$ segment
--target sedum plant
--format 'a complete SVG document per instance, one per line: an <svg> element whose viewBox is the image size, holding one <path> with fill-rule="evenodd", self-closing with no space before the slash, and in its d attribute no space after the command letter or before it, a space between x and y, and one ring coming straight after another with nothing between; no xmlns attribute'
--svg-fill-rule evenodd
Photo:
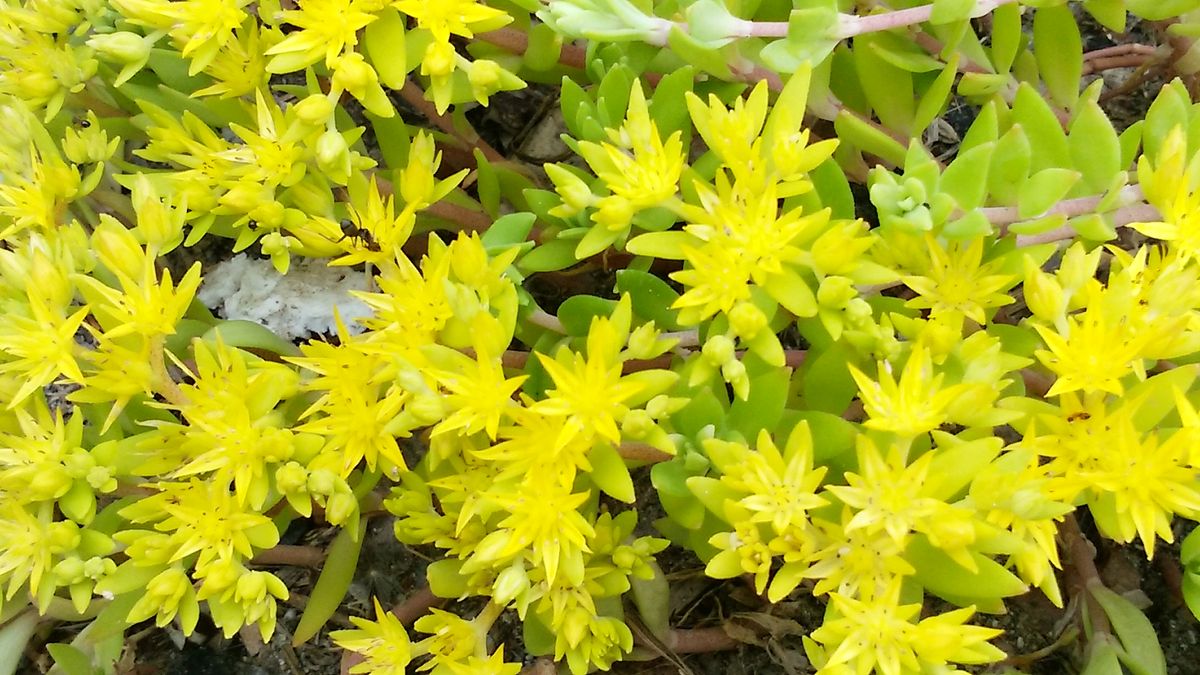
<svg viewBox="0 0 1200 675"><path fill-rule="evenodd" d="M672 625L665 560L695 560L712 579L743 579L763 607L804 598L822 615L801 637L808 668L822 675L950 673L1007 660L1000 633L975 615L1004 612L1006 599L1039 592L1080 627L1060 643L1084 673L1167 673L1149 618L1099 578L1086 540L1169 556L1177 518L1200 519L1200 384L1200 120L1192 96L1199 2L976 0L882 3L691 0L300 0L296 2L7 0L0 11L0 599L0 672L15 672L25 645L60 623L84 626L44 649L64 673L116 672L133 626L149 621L190 635L204 619L230 637L269 642L280 629L280 603L298 600L277 566L300 563L298 547L281 543L294 523L314 523L334 533L292 639L301 644L325 628L352 584L369 522L386 522L401 543L434 555L424 573L432 595L461 603L404 617L373 598L374 613L330 634L349 673L521 673L492 630L509 611L522 626L522 649L580 675L628 659L684 651L686 631ZM299 257L360 270L367 316L339 316L332 332L294 343L251 321L218 318L195 298L209 261L180 264L201 241L266 258L283 275ZM532 84L552 89L561 109L563 160L534 163L480 135L476 111ZM1110 120L1102 69L1132 65L1176 74L1137 120ZM1083 52L1083 15L1118 33L1132 20L1160 23L1164 46ZM1200 612L1200 539L1190 534L1181 545L1183 599ZM974 114L948 151L930 140L952 104Z"/></svg>

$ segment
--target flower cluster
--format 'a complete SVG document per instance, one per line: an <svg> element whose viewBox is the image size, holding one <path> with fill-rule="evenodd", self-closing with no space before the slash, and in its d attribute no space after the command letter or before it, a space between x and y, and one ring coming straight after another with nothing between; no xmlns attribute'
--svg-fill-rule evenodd
<svg viewBox="0 0 1200 675"><path fill-rule="evenodd" d="M37 648L39 621L94 622L48 652L63 671L114 671L122 632L146 621L188 634L214 624L226 637L311 639L339 609L374 531L435 557L421 568L432 595L461 601L405 621L374 598L374 616L331 634L352 673L518 674L497 637L519 621L526 654L555 660L575 675L610 668L645 644L666 655L685 647L691 613L673 617L661 556L718 580L744 578L764 604L795 600L824 613L799 642L818 675L950 673L1003 660L997 631L968 621L1034 588L1058 608L1083 607L1079 672L1166 672L1144 616L1080 558L1064 570L1059 545L1086 557L1085 534L1161 556L1179 517L1200 521L1200 159L1200 111L1182 81L1163 86L1142 121L1118 132L1100 103L1104 77L1082 88L1083 73L1154 63L1162 54L1135 44L1084 53L1076 9L1056 2L953 1L850 14L852 3L607 0L8 0L0 5L0 635L17 656ZM196 299L213 258L254 247L282 276L297 255L360 272L362 317L333 316L328 333L288 341L255 321L219 318ZM1172 26L1172 66L1184 73L1198 62L1192 1L1130 0L1082 7L1115 32L1133 15ZM1184 599L1200 609L1200 534L1182 544ZM949 103L973 107L971 127L947 145ZM516 116L480 107L532 81ZM278 568L302 561L321 569L311 592ZM568 153L533 163L535 141L558 135ZM305 528L333 536L327 550L290 539ZM525 115L548 90L563 115ZM279 606L307 595L297 624Z"/></svg>

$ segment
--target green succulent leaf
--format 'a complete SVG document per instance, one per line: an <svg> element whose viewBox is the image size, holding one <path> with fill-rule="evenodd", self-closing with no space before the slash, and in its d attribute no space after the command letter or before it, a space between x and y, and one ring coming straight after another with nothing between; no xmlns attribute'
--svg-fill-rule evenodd
<svg viewBox="0 0 1200 675"><path fill-rule="evenodd" d="M1122 647L1121 661L1136 675L1167 675L1166 662L1154 627L1142 612L1128 600L1099 583L1093 583L1088 585L1088 590L1104 610Z"/></svg>
<svg viewBox="0 0 1200 675"><path fill-rule="evenodd" d="M633 269L626 269L616 272L616 289L618 293L630 295L633 309L637 315L654 321L657 328L668 330L678 330L683 327L677 322L677 311L671 309L671 305L679 298L679 294L668 284L656 275Z"/></svg>
<svg viewBox="0 0 1200 675"><path fill-rule="evenodd" d="M577 261L575 256L576 242L569 240L557 239L538 246L522 257L516 265L524 272L547 272L561 270L574 265Z"/></svg>
<svg viewBox="0 0 1200 675"><path fill-rule="evenodd" d="M1007 73L1011 68L1017 54L1026 38L1022 29L1021 18L1021 9L1018 4L1010 3L996 8L991 15L992 22L991 43L990 51L992 64L997 73Z"/></svg>
<svg viewBox="0 0 1200 675"><path fill-rule="evenodd" d="M644 625L658 639L667 640L670 630L669 622L671 610L670 593L670 583L660 567L653 560L648 563L654 574L649 580L634 576L630 577L630 591L633 603Z"/></svg>
<svg viewBox="0 0 1200 675"><path fill-rule="evenodd" d="M1028 590L1025 584L1017 577L1000 564L978 553L969 553L978 570L973 572L956 563L949 555L934 546L923 536L914 536L905 550L904 558L915 568L914 579L930 592L940 597L949 596L956 598L1001 598L1022 594Z"/></svg>
<svg viewBox="0 0 1200 675"><path fill-rule="evenodd" d="M593 446L588 456L592 466L591 476L600 490L617 500L631 504L635 501L634 487L629 471L624 460L613 446L607 443L600 443Z"/></svg>
<svg viewBox="0 0 1200 675"><path fill-rule="evenodd" d="M1023 127L1035 152L1032 159L1032 170L1036 172L1049 167L1069 167L1071 162L1070 152L1066 135L1056 115L1039 93L1029 84L1023 83L1018 89L1012 108L1012 120Z"/></svg>
<svg viewBox="0 0 1200 675"><path fill-rule="evenodd" d="M1060 168L1047 168L1033 175L1020 187L1018 201L1018 213L1023 218L1030 218L1042 214L1066 195L1080 179L1080 173L1072 170Z"/></svg>
<svg viewBox="0 0 1200 675"><path fill-rule="evenodd" d="M894 165L898 166L903 163L906 152L906 147L887 133L847 110L841 110L833 122L842 144L851 143L866 152L873 154Z"/></svg>
<svg viewBox="0 0 1200 675"><path fill-rule="evenodd" d="M1079 89L1082 70L1082 43L1078 27L1069 4L1064 3L1054 6L1041 7L1035 11L1033 24L1034 50L1040 72L1052 99L1059 106L1068 109L1073 107L1079 96Z"/></svg>
<svg viewBox="0 0 1200 675"><path fill-rule="evenodd" d="M856 38L853 51L855 68L867 99L872 109L884 125L894 130L906 132L910 131L915 114L913 79L910 72L894 65L881 57L872 46L877 40L876 36L869 34Z"/></svg>
<svg viewBox="0 0 1200 675"><path fill-rule="evenodd" d="M366 26L363 39L366 52L379 78L380 83L386 87L399 90L405 86L411 63L407 58L406 39L406 23L407 17L394 8L386 7L376 12L376 19Z"/></svg>
<svg viewBox="0 0 1200 675"><path fill-rule="evenodd" d="M317 634L340 605L352 581L358 565L363 537L355 537L353 528L344 528L339 531L328 549L324 565L293 634L293 645L303 644ZM361 532L366 525L364 517L356 529Z"/></svg>

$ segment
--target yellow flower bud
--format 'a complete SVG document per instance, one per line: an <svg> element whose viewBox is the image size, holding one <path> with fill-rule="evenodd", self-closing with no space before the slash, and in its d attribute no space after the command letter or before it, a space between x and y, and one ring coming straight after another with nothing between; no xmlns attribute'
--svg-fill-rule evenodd
<svg viewBox="0 0 1200 675"><path fill-rule="evenodd" d="M313 126L324 126L335 111L335 103L327 96L319 94L313 94L298 102L294 107L297 117L306 124Z"/></svg>
<svg viewBox="0 0 1200 675"><path fill-rule="evenodd" d="M54 566L53 573L61 585L70 585L76 583L85 579L83 562L78 556L71 556L64 559Z"/></svg>
<svg viewBox="0 0 1200 675"><path fill-rule="evenodd" d="M637 327L632 332L628 340L628 347L629 355L635 359L649 359L659 355L664 351L658 340L659 332L655 327L653 321ZM662 344L668 345L672 343L664 340Z"/></svg>
<svg viewBox="0 0 1200 675"><path fill-rule="evenodd" d="M98 119L93 112L88 112L87 127L81 130L73 126L65 128L62 145L64 154L70 161L79 164L95 163L108 160L116 151L119 146L120 141L119 137L109 141L106 131L101 127Z"/></svg>
<svg viewBox="0 0 1200 675"><path fill-rule="evenodd" d="M567 169L556 164L546 164L545 169L547 175L555 185L555 190L563 200L563 204L555 207L549 211L551 215L565 218L576 214L591 206L597 199L584 181L574 173Z"/></svg>
<svg viewBox="0 0 1200 675"><path fill-rule="evenodd" d="M735 359L735 348L733 340L726 336L722 335L714 335L709 338L702 347L702 353L704 357L712 366L719 367Z"/></svg>
<svg viewBox="0 0 1200 675"><path fill-rule="evenodd" d="M94 581L98 581L104 577L112 574L116 569L116 563L108 558L97 556L93 556L86 561L83 566L82 572L85 577Z"/></svg>
<svg viewBox="0 0 1200 675"><path fill-rule="evenodd" d="M728 362L722 366L722 374L725 380L733 387L736 397L743 400L748 399L750 382L746 369L743 363L735 359Z"/></svg>
<svg viewBox="0 0 1200 675"><path fill-rule="evenodd" d="M327 469L318 469L313 471L309 474L307 483L309 492L318 495L329 495L334 491L339 481L336 475L331 471Z"/></svg>
<svg viewBox="0 0 1200 675"><path fill-rule="evenodd" d="M102 216L101 221L92 235L92 247L101 263L111 271L117 274L122 274L131 279L138 279L141 275L145 258L145 253L133 235L114 219Z"/></svg>
<svg viewBox="0 0 1200 675"><path fill-rule="evenodd" d="M332 80L333 91L344 90L361 99L369 87L375 85L378 81L378 76L374 70L358 52L351 51L343 55L335 62Z"/></svg>
<svg viewBox="0 0 1200 675"><path fill-rule="evenodd" d="M645 410L639 409L629 410L624 417L621 424L621 429L623 434L632 439L639 440L648 436L655 426L655 421Z"/></svg>
<svg viewBox="0 0 1200 675"><path fill-rule="evenodd" d="M632 220L634 213L633 204L627 199L617 195L611 195L600 199L597 203L598 209L591 217L595 222L613 232L619 232L628 228Z"/></svg>
<svg viewBox="0 0 1200 675"><path fill-rule="evenodd" d="M569 646L573 648L579 645L588 634L588 628L593 615L581 607L575 607L567 612L558 628L566 639Z"/></svg>
<svg viewBox="0 0 1200 675"><path fill-rule="evenodd" d="M221 205L237 213L248 214L265 201L273 201L273 191L270 187L256 183L237 183L218 200Z"/></svg>
<svg viewBox="0 0 1200 675"><path fill-rule="evenodd" d="M47 547L51 552L58 553L75 549L79 545L81 536L79 527L73 522L67 520L48 524L46 533Z"/></svg>
<svg viewBox="0 0 1200 675"><path fill-rule="evenodd" d="M691 399L679 397L673 398L663 394L654 397L648 401L645 407L646 411L653 419L658 420L675 413L687 406Z"/></svg>
<svg viewBox="0 0 1200 675"><path fill-rule="evenodd" d="M350 172L350 157L349 146L342 134L333 129L322 134L318 140L315 149L318 166L332 178L348 177Z"/></svg>
<svg viewBox="0 0 1200 675"><path fill-rule="evenodd" d="M751 340L762 330L766 327L768 317L753 303L743 301L736 304L728 314L730 326L737 335L746 340Z"/></svg>
<svg viewBox="0 0 1200 675"><path fill-rule="evenodd" d="M60 89L59 83L48 73L37 71L29 71L24 73L14 74L11 79L15 85L14 90L18 98L29 101L48 99L55 95Z"/></svg>
<svg viewBox="0 0 1200 675"><path fill-rule="evenodd" d="M500 66L497 62L490 59L479 59L472 62L467 71L467 79L473 89L486 92L491 95L500 83Z"/></svg>
<svg viewBox="0 0 1200 675"><path fill-rule="evenodd" d="M522 560L518 559L514 564L507 568L498 575L492 587L492 595L493 601L502 606L506 606L529 589L530 583Z"/></svg>
<svg viewBox="0 0 1200 675"><path fill-rule="evenodd" d="M267 582L265 578L270 573L258 571L259 572L249 572L241 575L236 582L234 598L240 602L260 602L265 599L267 592Z"/></svg>
<svg viewBox="0 0 1200 675"><path fill-rule="evenodd" d="M326 508L326 517L329 523L335 525L343 524L356 515L358 511L358 502L352 493L348 492L339 492L330 496L327 501Z"/></svg>
<svg viewBox="0 0 1200 675"><path fill-rule="evenodd" d="M636 551L630 546L626 545L622 545L615 550L612 556L613 563L620 569L627 571L632 569L639 561Z"/></svg>
<svg viewBox="0 0 1200 675"><path fill-rule="evenodd" d="M151 43L141 36L126 30L113 33L96 35L87 40L86 44L94 50L102 58L106 60L124 64L139 63L145 63L151 51Z"/></svg>
<svg viewBox="0 0 1200 675"><path fill-rule="evenodd" d="M186 574L183 570L177 567L171 567L155 576L147 585L148 596L162 600L171 599L177 600L191 584ZM165 605L175 603L161 603Z"/></svg>
<svg viewBox="0 0 1200 675"><path fill-rule="evenodd" d="M431 77L447 77L454 71L458 54L449 42L434 41L427 46L422 62L421 74Z"/></svg>
<svg viewBox="0 0 1200 675"><path fill-rule="evenodd" d="M1027 270L1024 287L1026 303L1033 315L1038 318L1052 323L1060 319L1065 315L1067 302L1063 289L1054 277L1036 268Z"/></svg>
<svg viewBox="0 0 1200 675"><path fill-rule="evenodd" d="M1062 287L1072 295L1081 290L1088 281L1094 279L1103 249L1098 247L1089 253L1082 244L1077 243L1071 246L1063 256L1058 272L1058 277Z"/></svg>
<svg viewBox="0 0 1200 675"><path fill-rule="evenodd" d="M822 280L817 295L818 304L822 307L833 309L839 309L845 306L849 301L857 296L857 292L851 280L845 277L837 276L831 276Z"/></svg>
<svg viewBox="0 0 1200 675"><path fill-rule="evenodd" d="M60 465L44 465L38 470L32 474L26 488L27 493L30 498L37 501L46 501L63 496L71 487L73 480L65 468Z"/></svg>
<svg viewBox="0 0 1200 675"><path fill-rule="evenodd" d="M446 415L441 396L434 394L422 394L414 397L406 407L417 423L423 426L433 425L441 421Z"/></svg>
<svg viewBox="0 0 1200 675"><path fill-rule="evenodd" d="M285 494L294 493L302 493L306 491L308 480L308 473L303 466L296 462L292 461L285 464L276 469L276 485L279 491Z"/></svg>
<svg viewBox="0 0 1200 675"><path fill-rule="evenodd" d="M204 585L204 596L214 595L234 585L245 570L239 562L229 559L221 558L206 566L203 571Z"/></svg>

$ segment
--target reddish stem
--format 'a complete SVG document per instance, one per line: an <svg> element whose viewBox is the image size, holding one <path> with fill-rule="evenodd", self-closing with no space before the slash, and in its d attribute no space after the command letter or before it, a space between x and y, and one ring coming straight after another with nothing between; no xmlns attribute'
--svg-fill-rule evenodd
<svg viewBox="0 0 1200 675"><path fill-rule="evenodd" d="M252 558L251 563L256 565L289 566L306 567L316 569L320 568L325 562L325 553L320 547L279 544L272 548L260 552Z"/></svg>
<svg viewBox="0 0 1200 675"><path fill-rule="evenodd" d="M404 86L399 91L402 98L426 117L432 123L444 132L470 148L478 148L489 161L497 163L504 162L505 158L472 130L470 134L464 134L454 123L453 119L449 116L438 112L434 104L425 99L424 91L410 79L406 81Z"/></svg>
<svg viewBox="0 0 1200 675"><path fill-rule="evenodd" d="M476 36L479 40L490 43L517 54L523 54L527 51L529 42L528 36L526 32L513 28L506 27L480 34ZM565 66L582 70L586 68L586 49L573 44L566 43L561 46L558 62Z"/></svg>
<svg viewBox="0 0 1200 675"><path fill-rule="evenodd" d="M666 645L674 652L678 654L688 654L713 652L729 650L737 647L739 643L731 637L720 627L712 627L708 628L686 629L672 629L667 636Z"/></svg>
<svg viewBox="0 0 1200 675"><path fill-rule="evenodd" d="M1104 610L1088 590L1091 585L1103 585L1094 560L1094 548L1085 538L1073 514L1067 514L1059 527L1059 535L1066 548L1069 565L1068 569L1074 572L1067 577L1071 595L1078 597L1082 594L1082 601L1091 623L1094 633L1106 633L1110 631L1110 625Z"/></svg>
<svg viewBox="0 0 1200 675"><path fill-rule="evenodd" d="M1139 67L1154 59L1155 55L1148 55L1137 53L1132 53L1123 55L1093 59L1084 61L1081 75L1087 75L1117 68L1132 67Z"/></svg>
<svg viewBox="0 0 1200 675"><path fill-rule="evenodd" d="M624 442L618 446L618 454L624 459L634 461L642 461L652 463L666 462L672 460L674 456L646 443Z"/></svg>

